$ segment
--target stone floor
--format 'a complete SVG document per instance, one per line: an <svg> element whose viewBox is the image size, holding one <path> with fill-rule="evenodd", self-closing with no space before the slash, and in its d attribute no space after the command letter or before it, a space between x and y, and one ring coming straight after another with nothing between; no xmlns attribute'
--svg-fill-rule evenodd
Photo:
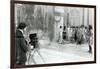
<svg viewBox="0 0 100 69"><path fill-rule="evenodd" d="M89 53L88 50L88 44L84 44L78 45L75 43L67 43L67 42L63 44L61 44L54 42L50 42L45 40L41 40L40 43L40 49L34 53L34 57L33 55L31 60L30 58L29 64L44 64L57 63L72 62L76 62L89 61L93 61L93 54ZM26 64L28 64L27 62Z"/></svg>

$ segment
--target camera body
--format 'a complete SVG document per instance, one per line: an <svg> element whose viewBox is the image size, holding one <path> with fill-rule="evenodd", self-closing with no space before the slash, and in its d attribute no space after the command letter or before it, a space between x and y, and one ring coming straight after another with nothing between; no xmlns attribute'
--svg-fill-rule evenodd
<svg viewBox="0 0 100 69"><path fill-rule="evenodd" d="M38 48L38 42L37 33L31 33L33 34L29 34L29 38L30 40L29 44L32 46L34 47L32 48Z"/></svg>

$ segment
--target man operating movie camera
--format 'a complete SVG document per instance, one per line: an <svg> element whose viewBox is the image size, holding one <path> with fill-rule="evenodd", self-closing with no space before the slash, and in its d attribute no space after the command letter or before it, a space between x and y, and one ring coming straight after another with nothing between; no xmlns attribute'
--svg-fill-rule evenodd
<svg viewBox="0 0 100 69"><path fill-rule="evenodd" d="M43 62L44 62L44 60L41 54L40 53L39 48L40 50L39 45L37 33L33 33L29 34L29 40L30 38L29 45L31 48L31 50L29 52L29 56L27 60L29 65L30 63L31 62L35 64L36 64L36 60L34 59L35 55L34 57L35 53L37 53L39 55ZM31 60L31 61L30 61L30 60Z"/></svg>

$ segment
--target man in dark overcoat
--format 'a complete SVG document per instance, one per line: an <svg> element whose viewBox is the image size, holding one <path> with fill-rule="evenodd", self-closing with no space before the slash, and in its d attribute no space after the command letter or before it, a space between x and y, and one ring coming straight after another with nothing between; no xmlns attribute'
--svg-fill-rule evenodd
<svg viewBox="0 0 100 69"><path fill-rule="evenodd" d="M15 64L18 65L25 65L26 59L27 61L26 54L29 49L27 43L27 42L24 37L24 33L23 32L27 25L24 23L19 23L19 24L16 30L15 37Z"/></svg>

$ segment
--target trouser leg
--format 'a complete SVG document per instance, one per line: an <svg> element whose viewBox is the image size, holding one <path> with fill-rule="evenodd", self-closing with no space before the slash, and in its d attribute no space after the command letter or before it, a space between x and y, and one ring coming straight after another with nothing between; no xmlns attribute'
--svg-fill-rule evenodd
<svg viewBox="0 0 100 69"><path fill-rule="evenodd" d="M89 47L89 52L92 53L92 48L90 44Z"/></svg>

